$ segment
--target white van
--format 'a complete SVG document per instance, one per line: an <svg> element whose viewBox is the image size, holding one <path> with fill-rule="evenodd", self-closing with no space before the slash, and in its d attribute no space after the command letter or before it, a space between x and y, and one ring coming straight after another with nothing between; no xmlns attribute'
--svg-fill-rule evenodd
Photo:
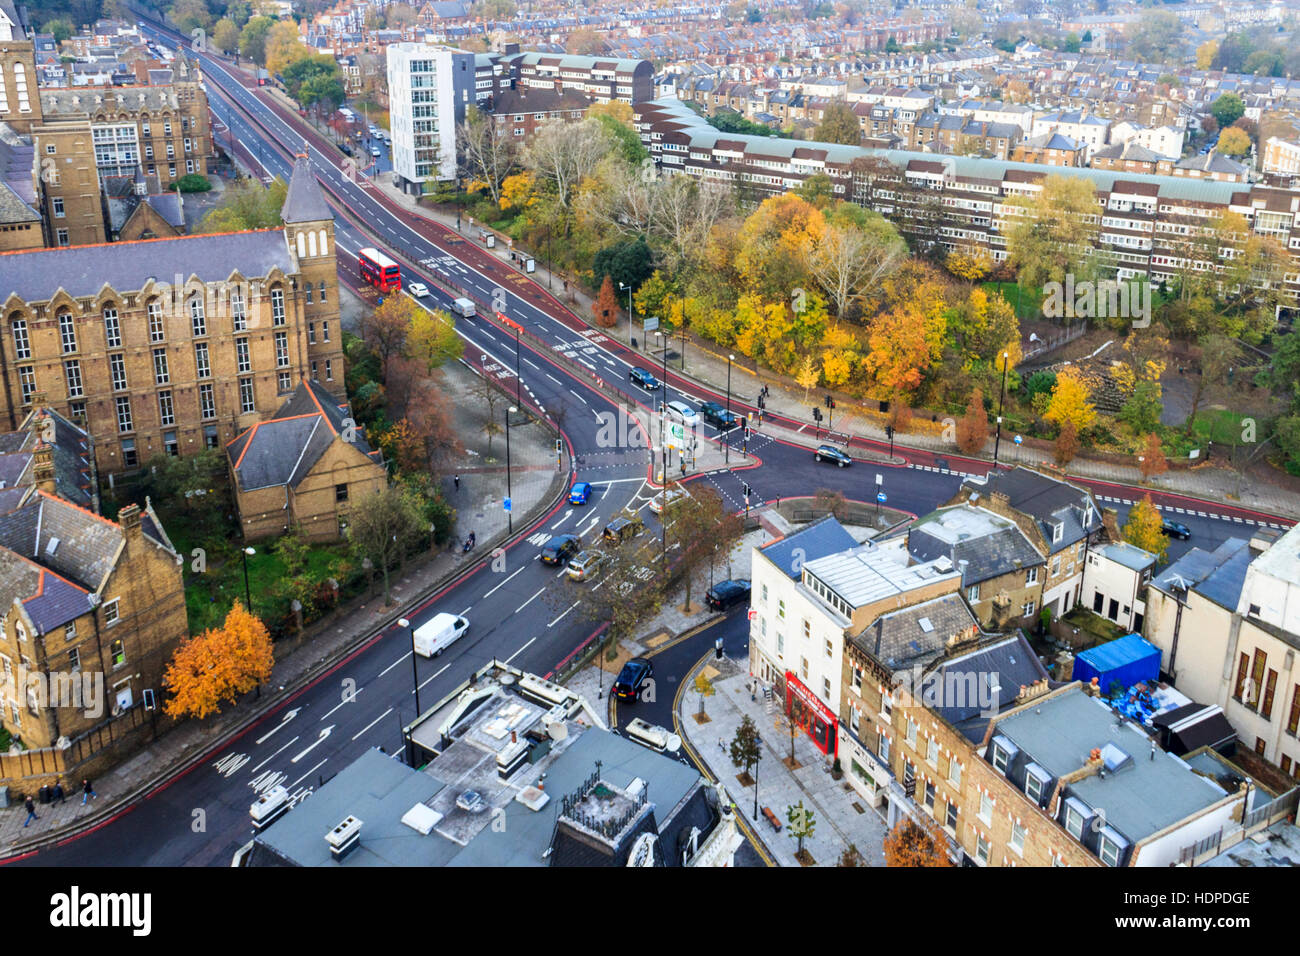
<svg viewBox="0 0 1300 956"><path fill-rule="evenodd" d="M416 629L413 635L414 652L427 658L436 656L466 633L469 623L466 618L448 613L440 613Z"/></svg>
<svg viewBox="0 0 1300 956"><path fill-rule="evenodd" d="M467 298L456 298L453 303L453 310L459 315L466 317L472 317L476 315L476 307L474 302Z"/></svg>

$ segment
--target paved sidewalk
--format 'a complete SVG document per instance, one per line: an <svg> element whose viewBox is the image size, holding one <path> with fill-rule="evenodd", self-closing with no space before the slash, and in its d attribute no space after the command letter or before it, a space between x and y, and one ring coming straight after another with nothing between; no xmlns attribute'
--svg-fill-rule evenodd
<svg viewBox="0 0 1300 956"><path fill-rule="evenodd" d="M1300 518L1300 495L1285 488L1259 483L1243 488L1237 496L1238 480L1233 470L1210 463L1187 471L1169 472L1143 486L1136 467L1080 458L1071 463L1068 475L1134 486L1134 499L1149 490L1187 495L1213 502ZM815 445L819 437L810 416L811 406L827 389L807 391L766 370L746 368L751 360L744 358L731 365L731 392L738 402L754 407L760 387L767 386L766 409L808 423L802 430L764 425L759 428L767 434L801 444ZM728 366L725 356L711 351L715 346L688 340L684 372L678 340L669 370L720 392L726 389ZM913 432L903 434L897 448L922 450L942 457L969 458L938 436ZM456 215L422 206L381 177L375 187L412 210L455 230ZM832 436L841 441L850 436L882 442L888 441L881 424L857 414L846 431L842 417ZM999 459L1004 463L1042 464L1052 461L1049 453L1026 447L1016 450L1008 433ZM577 320L589 324L591 298L570 282L567 303ZM510 251L500 239L492 251L504 263L522 271L521 263L510 263ZM541 285L551 275L539 257L533 279ZM888 461L887 454L854 448L855 454L870 460ZM561 297L565 277L557 272L551 279L552 291ZM470 226L466 218L461 225L462 235L477 236L480 225ZM622 324L612 330L602 330L625 342L626 325ZM991 462L992 438L985 450L983 473ZM854 399L837 396L845 410L856 404Z"/></svg>
<svg viewBox="0 0 1300 956"><path fill-rule="evenodd" d="M460 574L472 568L507 540L507 519L501 504L506 484L504 463L494 461L484 464L485 454L465 456L458 494L450 478L446 479L448 497L458 510L455 540L462 540L472 529L477 535L477 548L466 556L459 549L424 555L422 563L412 563L393 574L394 606L385 608L379 593L337 617L319 622L308 640L294 648L288 640L276 645L277 658L270 681L259 697L251 693L213 719L182 722L110 772L92 781L99 797L83 808L79 789L62 804L37 805L38 820L23 828L26 815L15 789L10 792L11 807L0 812L0 846L9 854L19 854L104 820L134 802L228 736L244 728ZM555 471L549 432L534 424L521 427L512 437L513 490L516 532L521 532L568 487L568 473ZM462 431L464 443L472 450L479 439ZM494 450L503 452L502 435L494 440ZM449 370L449 382L458 374ZM458 410L473 403L458 403Z"/></svg>
<svg viewBox="0 0 1300 956"><path fill-rule="evenodd" d="M780 701L751 698L745 662L726 658L719 663L710 656L702 664L706 674L711 671L715 695L705 701L706 723L696 721L701 699L693 688L697 670L688 675L676 715L680 733L716 779L721 781L773 859L781 866L801 866L795 856L798 842L788 834L787 809L801 801L814 817L814 834L803 842L818 866L834 866L851 842L869 866L884 866L882 843L887 830L884 822L846 780L833 780L828 760L802 732L795 737L794 752L800 767L792 771L783 763L790 753L790 737L779 725ZM762 742L762 756L757 771L759 818L754 820L754 786L742 786L729 756L730 744L746 714L756 723ZM777 834L760 812L768 806L781 822L784 830Z"/></svg>

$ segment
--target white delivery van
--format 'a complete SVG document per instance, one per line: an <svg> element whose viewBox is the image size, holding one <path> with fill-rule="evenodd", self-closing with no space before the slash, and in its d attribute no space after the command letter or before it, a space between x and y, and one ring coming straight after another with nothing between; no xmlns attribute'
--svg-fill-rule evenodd
<svg viewBox="0 0 1300 956"><path fill-rule="evenodd" d="M458 314L465 317L473 317L476 313L476 307L474 301L464 297L454 299L453 307L454 311Z"/></svg>
<svg viewBox="0 0 1300 956"><path fill-rule="evenodd" d="M466 633L469 623L466 618L448 613L440 613L416 629L413 635L414 652L426 657L436 656Z"/></svg>

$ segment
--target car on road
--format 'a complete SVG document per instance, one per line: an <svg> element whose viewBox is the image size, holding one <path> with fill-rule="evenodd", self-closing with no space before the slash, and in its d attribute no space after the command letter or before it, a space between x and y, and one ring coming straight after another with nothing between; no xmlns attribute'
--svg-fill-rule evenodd
<svg viewBox="0 0 1300 956"><path fill-rule="evenodd" d="M706 600L709 606L717 610L724 610L744 601L748 601L751 593L751 584L749 580L743 579L721 581L706 591Z"/></svg>
<svg viewBox="0 0 1300 956"><path fill-rule="evenodd" d="M345 143L340 143L339 146L340 150L347 156L353 156L353 151L351 147Z"/></svg>
<svg viewBox="0 0 1300 956"><path fill-rule="evenodd" d="M432 619L415 629L412 635L412 644L414 652L428 658L436 656L466 633L469 622L465 617L448 613L439 613Z"/></svg>
<svg viewBox="0 0 1300 956"><path fill-rule="evenodd" d="M605 557L602 553L592 550L585 550L580 552L571 559L567 567L567 573L569 578L576 581L584 581L589 579L600 566L604 563Z"/></svg>
<svg viewBox="0 0 1300 956"><path fill-rule="evenodd" d="M834 463L839 467L845 467L853 464L853 459L845 450L834 445L822 444L816 449L814 458L818 462L826 461Z"/></svg>
<svg viewBox="0 0 1300 956"><path fill-rule="evenodd" d="M619 543L637 535L644 529L644 525L639 516L619 516L610 521L602 530L602 539L608 542Z"/></svg>
<svg viewBox="0 0 1300 956"><path fill-rule="evenodd" d="M669 488L652 498L649 504L650 511L655 514L662 514L666 507L670 508L687 495L683 490L673 488Z"/></svg>
<svg viewBox="0 0 1300 956"><path fill-rule="evenodd" d="M406 289L410 295L418 298L428 296L430 291L427 286L421 282L411 282L407 284Z"/></svg>
<svg viewBox="0 0 1300 956"><path fill-rule="evenodd" d="M665 404L668 415L676 419L686 426L693 428L699 424L700 419L698 413L683 401L672 401Z"/></svg>
<svg viewBox="0 0 1300 956"><path fill-rule="evenodd" d="M580 481L575 483L571 488L569 495L569 503L572 505L584 505L588 502L592 489L591 483Z"/></svg>
<svg viewBox="0 0 1300 956"><path fill-rule="evenodd" d="M702 402L699 411L704 422L722 431L727 431L737 426L739 423L736 415L714 401Z"/></svg>
<svg viewBox="0 0 1300 956"><path fill-rule="evenodd" d="M613 688L614 694L618 699L636 701L645 687L652 680L654 671L652 662L644 658L633 658L624 665L614 683Z"/></svg>
<svg viewBox="0 0 1300 956"><path fill-rule="evenodd" d="M561 534L553 537L544 545L541 551L541 559L543 563L550 565L558 565L564 563L579 551L581 544L579 537L573 534Z"/></svg>
<svg viewBox="0 0 1300 956"><path fill-rule="evenodd" d="M652 374L641 368L633 367L629 373L629 381L636 384L648 391L659 389L662 385Z"/></svg>
<svg viewBox="0 0 1300 956"><path fill-rule="evenodd" d="M377 158L381 156L381 150L377 147L371 147L370 152L372 156Z"/></svg>
<svg viewBox="0 0 1300 956"><path fill-rule="evenodd" d="M1186 525L1167 519L1162 519L1162 531L1166 536L1175 537L1181 540L1188 540L1191 535L1191 531Z"/></svg>

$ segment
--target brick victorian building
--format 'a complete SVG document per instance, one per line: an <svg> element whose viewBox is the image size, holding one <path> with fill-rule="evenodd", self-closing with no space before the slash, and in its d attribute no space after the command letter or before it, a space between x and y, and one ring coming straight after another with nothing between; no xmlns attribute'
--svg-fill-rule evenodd
<svg viewBox="0 0 1300 956"><path fill-rule="evenodd" d="M53 407L89 432L100 472L130 472L158 453L186 455L205 447L218 448L280 406L303 378L316 379L327 393L342 397L344 366L339 316L333 218L305 156L297 161L283 208L283 228L0 254L0 286L8 292L0 320L0 424L14 429L41 392Z"/></svg>
<svg viewBox="0 0 1300 956"><path fill-rule="evenodd" d="M0 722L24 749L0 756L0 782L28 792L60 778L66 785L87 774L92 776L141 743L150 728L151 709L161 692L161 677L176 646L188 633L180 558L150 506L127 505L113 522L97 514L90 436L54 411L38 401L18 430L0 435L0 473L6 478L0 501Z"/></svg>

